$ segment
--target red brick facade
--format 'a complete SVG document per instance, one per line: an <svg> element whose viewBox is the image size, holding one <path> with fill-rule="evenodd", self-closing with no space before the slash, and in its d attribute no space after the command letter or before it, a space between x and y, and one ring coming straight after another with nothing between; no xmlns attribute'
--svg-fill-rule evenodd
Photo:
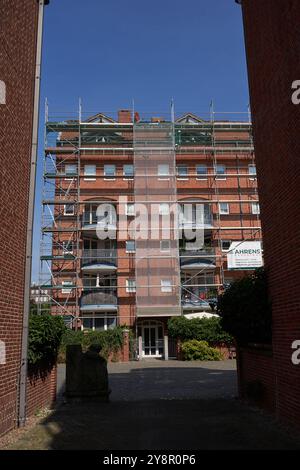
<svg viewBox="0 0 300 470"><path fill-rule="evenodd" d="M48 133L45 149L45 195L42 225L42 268L41 285L51 293L53 314L73 315L72 327L105 329L112 325L109 321L133 327L136 343L140 345L146 322L148 329L152 314L159 330L160 350L165 350L168 343L167 332L167 319L174 314L171 308L167 315L163 310L137 317L136 292L128 286L128 280L135 280L136 274L135 250L126 249L126 242L120 235L119 219L115 222L116 240L99 240L96 233L97 219L96 211L100 204L106 202L114 205L118 216L126 214L124 198L128 204L137 202L135 191L141 179L137 174L135 147L135 128L131 110L120 110L117 121L100 113L81 121L79 126L78 120L57 122L50 111L49 120L46 124ZM244 275L250 271L228 269L226 249L222 248L222 242L261 241L259 214L252 209L258 203L256 175L249 170L256 169L251 136L251 123L247 122L247 116L236 116L231 120L217 120L213 123L188 113L177 118L174 124L175 151L172 155L174 169L170 173L170 178L159 178L156 156L150 159L153 166L147 177L164 198L166 187L176 191L176 202L201 201L206 211L205 247L190 256L184 244L177 246L176 261L180 266L179 282L187 286L182 292L193 299L216 296L225 284ZM165 269L157 269L158 274L152 278L150 299L164 298L164 293L160 285ZM198 310L182 296L180 308L183 313ZM184 262L191 257L191 264L200 259L200 269L184 266ZM159 122L159 118L148 120L144 121L152 130ZM168 257L158 245L158 258ZM228 212L220 213L221 202L228 206ZM161 120L162 125L170 125L170 116L165 120ZM54 279L50 279L48 266L50 262ZM124 172L129 165L133 173L129 176ZM204 174L198 172L199 166L205 169ZM156 199L156 208L163 199ZM149 284L139 289L148 290ZM216 174L223 168L224 174ZM134 218L127 214L130 222ZM161 352L156 356L165 356Z"/></svg>
<svg viewBox="0 0 300 470"><path fill-rule="evenodd" d="M292 103L292 83L300 78L300 46L299 37L300 9L298 0L242 0L243 15L252 112L253 116L254 135L264 246L265 264L268 272L271 298L273 306L273 355L276 386L276 414L281 419L300 426L300 366L294 365L291 360L292 351L291 346L293 341L300 339L300 306L299 295L300 273L300 158L300 141L299 137L300 121L300 107Z"/></svg>
<svg viewBox="0 0 300 470"><path fill-rule="evenodd" d="M33 110L38 9L40 4L35 0L0 0L0 77L2 89L4 82L6 90L6 103L2 92L0 108L0 209L1 220L0 241L1 252L0 263L0 340L4 343L6 351L6 362L0 365L0 435L16 426L17 418L18 392L21 346L21 336L23 313L24 275L30 167ZM35 400L32 396L32 407Z"/></svg>
<svg viewBox="0 0 300 470"><path fill-rule="evenodd" d="M276 410L275 378L273 357L271 348L269 349L245 348L239 348L237 356L238 378L239 396L249 402L264 408L272 412Z"/></svg>

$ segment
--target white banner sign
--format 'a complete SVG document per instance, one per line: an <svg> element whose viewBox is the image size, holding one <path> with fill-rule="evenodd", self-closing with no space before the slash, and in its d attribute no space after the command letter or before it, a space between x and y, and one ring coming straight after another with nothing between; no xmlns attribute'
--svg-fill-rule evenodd
<svg viewBox="0 0 300 470"><path fill-rule="evenodd" d="M261 242L250 241L252 242L244 241L246 242L232 242L227 256L228 269L249 269L261 267L263 264Z"/></svg>

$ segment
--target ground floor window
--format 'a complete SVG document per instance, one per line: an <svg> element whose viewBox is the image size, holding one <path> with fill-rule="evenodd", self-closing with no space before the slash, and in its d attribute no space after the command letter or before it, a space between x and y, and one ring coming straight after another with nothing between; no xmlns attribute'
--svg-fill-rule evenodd
<svg viewBox="0 0 300 470"><path fill-rule="evenodd" d="M113 316L109 314L108 314L87 313L89 314L84 315L82 319L82 330L86 329L99 330L105 331L106 330L111 329L117 326L117 320L116 316Z"/></svg>

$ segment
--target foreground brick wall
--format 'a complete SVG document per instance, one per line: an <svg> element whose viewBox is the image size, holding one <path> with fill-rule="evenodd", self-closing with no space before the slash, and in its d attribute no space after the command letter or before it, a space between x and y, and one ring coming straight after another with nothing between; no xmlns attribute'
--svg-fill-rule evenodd
<svg viewBox="0 0 300 470"><path fill-rule="evenodd" d="M299 33L300 15L299 0L242 0L252 113L254 126L254 135L262 225L263 230L265 263L269 274L270 290L273 306L273 339L274 367L277 385L277 414L279 418L300 426L300 366L293 365L291 361L291 345L293 341L300 338L300 303L299 296L300 274L300 158L300 140L299 136L300 122L300 106L293 105L291 99L292 92L291 87L293 80L300 80L300 48Z"/></svg>
<svg viewBox="0 0 300 470"><path fill-rule="evenodd" d="M239 397L271 411L274 412L276 408L275 394L275 377L272 350L259 350L251 348L239 348L237 356L238 384L239 388ZM250 387L256 387L256 384L260 384L261 388L261 393L259 397L252 396Z"/></svg>
<svg viewBox="0 0 300 470"><path fill-rule="evenodd" d="M28 378L27 385L27 416L32 416L39 410L52 405L56 399L57 369L57 367L53 367L52 371L38 377Z"/></svg>
<svg viewBox="0 0 300 470"><path fill-rule="evenodd" d="M21 334L23 311L23 297L27 210L29 183L33 108L34 74L35 61L38 5L37 0L0 0L0 80L6 84L6 104L0 104L0 215L1 219L0 242L0 340L6 344L6 364L0 364L0 435L15 426L21 344Z"/></svg>

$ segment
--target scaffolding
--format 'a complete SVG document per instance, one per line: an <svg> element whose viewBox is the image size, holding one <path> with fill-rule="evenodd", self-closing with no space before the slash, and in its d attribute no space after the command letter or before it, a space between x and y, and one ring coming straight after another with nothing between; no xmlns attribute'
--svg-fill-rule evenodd
<svg viewBox="0 0 300 470"><path fill-rule="evenodd" d="M226 285L227 255L222 246L222 234L226 233L226 238L240 241L261 240L261 229L258 211L254 217L249 217L249 206L258 203L256 173L247 171L250 165L255 168L250 116L246 112L240 119L230 120L223 114L221 120L212 105L207 120L188 113L175 119L173 107L169 116L153 119L145 115L129 122L117 122L103 113L83 113L80 102L77 115L50 116L46 102L41 241L40 246L40 288L49 292L52 313L64 316L71 326L77 328L79 319L87 325L116 325L119 320L119 299L124 296L135 296L135 308L128 313L126 323L133 324L136 317L169 316L201 310L203 302L200 295L205 292L205 297L216 297L219 290ZM135 254L119 249L121 229L116 218L111 220L110 225L116 236L113 240L96 243L100 220L97 214L97 207L108 202L115 208L118 215L125 214L128 204L143 205L149 214L151 208L158 216L164 205L175 207L169 218L169 227L156 226L159 238L152 240L148 226L148 215L140 218L139 237L136 224L130 238L135 241ZM178 207L184 200L192 205L200 204L204 207L202 224L204 243L202 249L186 250L186 241L178 237ZM135 284L125 285L119 281L119 270L123 263L127 263L128 269L135 273ZM219 210L221 203L239 206L238 211L230 224L223 223L227 216ZM93 162L96 170L92 175L83 170L85 162ZM123 175L123 165L131 163L135 174ZM104 174L102 161L114 167L113 174ZM199 155L199 166L206 166L206 172L200 172L192 162ZM219 160L231 162L228 168L220 173ZM197 183L191 189L187 184L192 177ZM102 190L97 185L99 181L107 181ZM118 188L119 180L124 182L121 193ZM163 228L169 229L170 237L163 234ZM225 181L232 181L232 187L225 187ZM119 195L127 196L125 203ZM191 224L195 222L192 215Z"/></svg>

